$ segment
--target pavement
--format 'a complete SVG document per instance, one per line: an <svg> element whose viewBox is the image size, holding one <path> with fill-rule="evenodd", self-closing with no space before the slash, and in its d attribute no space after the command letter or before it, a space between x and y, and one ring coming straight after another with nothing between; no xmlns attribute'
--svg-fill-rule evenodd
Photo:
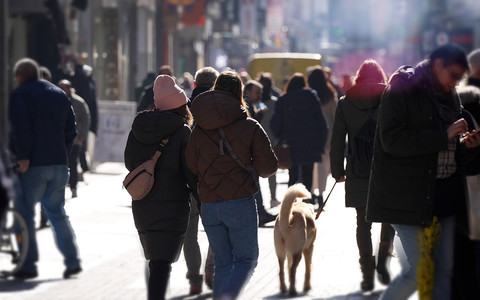
<svg viewBox="0 0 480 300"><path fill-rule="evenodd" d="M131 201L127 192L122 189L122 181L127 172L122 163L102 163L95 168L95 172L87 173L77 189L78 197L72 199L69 189L66 190L66 209L76 234L83 270L79 275L66 280L61 277L64 270L63 259L56 247L51 228L37 230L40 257L38 265L39 277L28 281L0 280L0 299L26 300L31 299L82 299L97 300L146 299L145 261L131 214ZM364 294L360 290L361 275L358 260L358 253L355 237L355 209L344 207L344 184L337 184L330 197L323 213L317 221L317 235L313 257L312 276L312 290L307 293L301 292L303 285L304 269L303 258L297 271L297 289L300 293L293 299L360 300L376 299L385 288L377 280L373 292ZM259 262L254 274L239 299L283 299L287 297L279 293L278 265L273 242L273 221L264 227L259 228ZM212 299L211 291L204 285L202 294L197 296L189 296L189 285L186 276L186 264L182 253L178 262L173 263L167 299ZM277 194L280 199L287 189L288 172L280 170L277 176ZM278 213L279 207L269 208L270 197L267 179L260 180L266 207L271 213ZM200 221L198 238L202 253L202 258L206 257L208 242ZM393 275L399 272L401 252L396 241L394 251L400 255L392 258L391 266ZM379 224L373 224L372 231L374 250L377 249L380 229ZM328 178L327 191L333 186L335 180ZM409 299L418 299L415 295Z"/></svg>

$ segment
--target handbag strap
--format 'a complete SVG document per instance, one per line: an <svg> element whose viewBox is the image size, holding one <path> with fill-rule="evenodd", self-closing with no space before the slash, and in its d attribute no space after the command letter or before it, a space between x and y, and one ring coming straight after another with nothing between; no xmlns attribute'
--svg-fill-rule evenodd
<svg viewBox="0 0 480 300"><path fill-rule="evenodd" d="M224 155L223 144L226 148L230 155L237 163L239 165L244 169L250 172L252 171L253 167L252 165L248 166L248 167L243 164L233 150L228 140L225 136L223 129L224 128L218 128L218 131L220 135L219 148L220 146L220 155Z"/></svg>
<svg viewBox="0 0 480 300"><path fill-rule="evenodd" d="M167 136L167 138L162 140L152 158L152 159L157 160L159 158L165 147L168 143L169 142L169 138Z"/></svg>

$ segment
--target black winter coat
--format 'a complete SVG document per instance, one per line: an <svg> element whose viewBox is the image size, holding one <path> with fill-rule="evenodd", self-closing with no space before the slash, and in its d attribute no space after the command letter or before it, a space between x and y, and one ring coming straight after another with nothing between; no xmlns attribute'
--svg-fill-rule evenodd
<svg viewBox="0 0 480 300"><path fill-rule="evenodd" d="M418 71L418 67L401 67L392 77L382 97L379 111L372 166L367 204L366 219L372 222L383 222L397 224L424 226L430 226L434 214L438 153L443 150L447 150L448 139L446 130L443 126L434 101L421 83L422 73ZM455 157L459 174L463 174L463 163L478 150L468 149L458 142ZM457 195L456 199L462 199L464 195ZM457 189L461 192L461 187Z"/></svg>
<svg viewBox="0 0 480 300"><path fill-rule="evenodd" d="M323 154L326 142L328 130L328 126L322 110L321 104L316 92L309 88L302 88L289 91L278 99L275 106L275 112L270 123L272 132L278 140L283 141L284 135L290 148L294 165L310 164L316 162L320 162ZM286 119L284 109L286 109Z"/></svg>
<svg viewBox="0 0 480 300"><path fill-rule="evenodd" d="M332 176L337 179L345 175L346 176L345 189L346 193L345 200L346 207L358 207L365 206L367 197L369 177L360 177L355 175L352 169L354 154L357 151L355 143L348 143L347 163L345 169L344 164L345 150L347 146L346 137L348 134L348 140L352 140L367 120L370 115L376 122L377 118L377 110L380 103L380 99L385 88L385 84L366 81L365 82L357 84L347 91L346 96L341 98L337 105L331 142L330 158Z"/></svg>
<svg viewBox="0 0 480 300"><path fill-rule="evenodd" d="M169 141L156 164L155 181L153 188L144 199L132 201L132 210L135 223L144 251L146 259L165 260L173 262L177 260L182 247L185 234L188 225L190 208L189 193L193 191L196 196L196 178L188 169L185 164L185 150L191 131L180 116L171 112L153 110L155 111L143 111L137 114L127 141L124 155L126 168L130 171L153 155L162 139L169 137Z"/></svg>

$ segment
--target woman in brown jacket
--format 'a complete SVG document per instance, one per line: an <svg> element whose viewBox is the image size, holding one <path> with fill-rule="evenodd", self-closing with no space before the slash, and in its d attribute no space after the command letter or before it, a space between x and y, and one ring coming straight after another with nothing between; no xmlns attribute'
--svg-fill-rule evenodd
<svg viewBox="0 0 480 300"><path fill-rule="evenodd" d="M191 171L199 177L199 198L201 202L202 222L214 254L215 268L213 294L213 299L233 299L237 297L250 278L257 264L258 254L258 245L257 228L258 222L257 209L254 196L257 192L258 174L263 177L271 176L277 169L277 160L265 131L257 121L249 117L242 96L243 85L239 76L233 71L224 71L219 75L212 90L198 95L192 105L192 112L197 125L193 131L186 149L186 162ZM247 171L244 167L253 167L254 171ZM219 129L223 130L225 137L221 137ZM228 150L230 144L234 155Z"/></svg>

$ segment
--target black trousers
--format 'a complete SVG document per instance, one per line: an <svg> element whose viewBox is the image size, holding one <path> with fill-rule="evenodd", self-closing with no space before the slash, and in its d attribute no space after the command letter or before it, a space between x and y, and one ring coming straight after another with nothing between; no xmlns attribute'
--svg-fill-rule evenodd
<svg viewBox="0 0 480 300"><path fill-rule="evenodd" d="M288 186L295 185L293 184L299 183L303 183L308 191L312 192L313 171L313 167L314 165L312 162L311 164L299 165L292 166L289 170L289 177ZM300 175L300 171L301 173L301 178Z"/></svg>
<svg viewBox="0 0 480 300"><path fill-rule="evenodd" d="M166 293L171 270L171 262L162 260L149 260L149 267L150 273L148 283L148 300L164 300L166 296Z"/></svg>
<svg viewBox="0 0 480 300"><path fill-rule="evenodd" d="M71 189L75 189L77 187L78 179L78 172L77 168L79 156L79 151L81 146L77 144L74 144L69 154L69 166L70 172L69 181L69 185Z"/></svg>

